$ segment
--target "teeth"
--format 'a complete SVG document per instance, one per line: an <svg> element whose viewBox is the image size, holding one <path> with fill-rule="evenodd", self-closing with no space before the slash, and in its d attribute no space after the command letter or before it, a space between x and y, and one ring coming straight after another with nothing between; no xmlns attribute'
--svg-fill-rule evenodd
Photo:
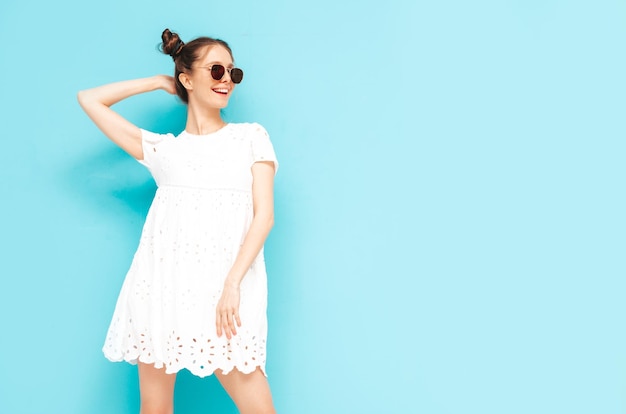
<svg viewBox="0 0 626 414"><path fill-rule="evenodd" d="M221 93L228 93L228 89L212 89L216 92Z"/></svg>

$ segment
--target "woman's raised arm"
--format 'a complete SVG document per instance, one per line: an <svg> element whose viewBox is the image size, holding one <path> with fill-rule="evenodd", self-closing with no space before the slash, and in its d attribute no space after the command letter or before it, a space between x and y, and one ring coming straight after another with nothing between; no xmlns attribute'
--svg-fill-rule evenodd
<svg viewBox="0 0 626 414"><path fill-rule="evenodd" d="M78 101L83 109L101 131L110 139L133 157L139 160L143 159L140 129L110 108L114 104L131 96L159 89L163 89L171 94L175 94L175 85L172 76L158 75L153 77L117 82L78 92Z"/></svg>

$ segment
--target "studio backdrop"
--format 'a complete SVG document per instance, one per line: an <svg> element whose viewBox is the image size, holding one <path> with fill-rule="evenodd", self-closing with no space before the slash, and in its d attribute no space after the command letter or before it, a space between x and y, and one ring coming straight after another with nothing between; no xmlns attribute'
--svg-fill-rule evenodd
<svg viewBox="0 0 626 414"><path fill-rule="evenodd" d="M115 81L173 72L172 60L156 50L162 30L169 27L187 40L204 34L228 40L245 75L223 115L228 122L259 122L269 131L281 166L275 184L276 224L266 244L269 291L268 373L278 411L283 414L358 413L493 414L626 413L625 256L625 143L626 3L619 0L519 0L261 1L8 1L0 5L1 148L0 259L0 412L5 414L138 413L137 367L105 361L101 349L118 293L136 247L155 185L147 170L105 138L78 107L77 91ZM185 126L185 107L174 97L159 91L125 100L114 108L138 126L157 132L179 133ZM179 376L176 391L176 414L237 411L214 378L199 379L184 371Z"/></svg>

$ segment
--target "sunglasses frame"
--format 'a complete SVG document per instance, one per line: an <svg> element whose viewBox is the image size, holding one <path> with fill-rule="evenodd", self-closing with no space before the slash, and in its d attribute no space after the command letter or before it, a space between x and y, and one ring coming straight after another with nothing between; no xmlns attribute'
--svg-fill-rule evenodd
<svg viewBox="0 0 626 414"><path fill-rule="evenodd" d="M243 70L236 67L228 68L223 65L219 64L216 64L202 68L209 70L211 77L215 80L221 80L224 76L227 71L231 79L235 84L239 84L243 79ZM233 71L235 71L235 77L233 77Z"/></svg>

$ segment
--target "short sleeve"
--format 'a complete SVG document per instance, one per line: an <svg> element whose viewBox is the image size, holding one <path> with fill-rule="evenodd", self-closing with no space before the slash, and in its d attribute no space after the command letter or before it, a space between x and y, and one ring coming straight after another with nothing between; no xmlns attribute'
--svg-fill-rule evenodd
<svg viewBox="0 0 626 414"><path fill-rule="evenodd" d="M173 138L173 134L160 134L152 132L142 129L140 129L141 133L142 143L143 156L143 160L138 160L138 162L150 169L154 167L159 158L158 149L159 144L168 139Z"/></svg>
<svg viewBox="0 0 626 414"><path fill-rule="evenodd" d="M251 126L252 132L251 136L252 156L252 163L267 161L270 161L274 163L274 167L275 173L277 173L279 164L278 163L273 146L270 140L269 135L265 128L259 124L253 123Z"/></svg>

